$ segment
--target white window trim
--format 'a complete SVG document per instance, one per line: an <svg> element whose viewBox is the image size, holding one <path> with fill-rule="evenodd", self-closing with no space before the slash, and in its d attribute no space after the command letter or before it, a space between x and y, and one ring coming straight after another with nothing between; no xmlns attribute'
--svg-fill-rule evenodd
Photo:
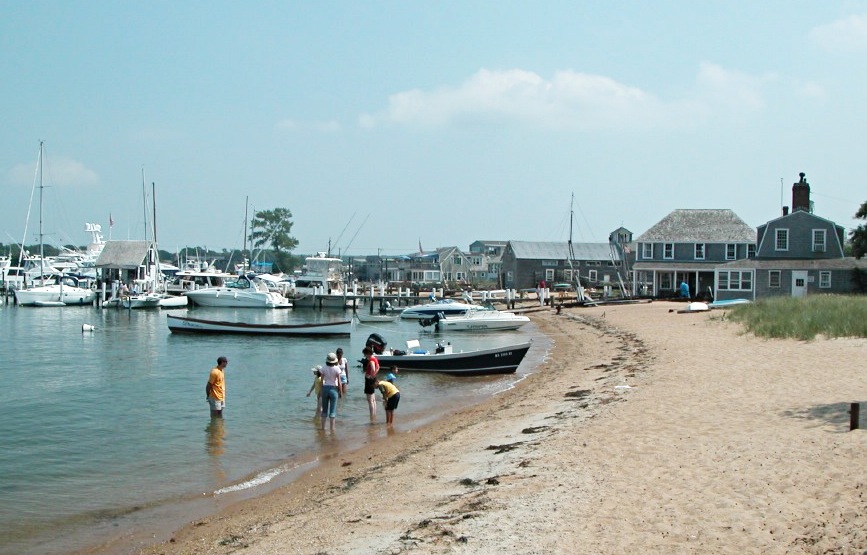
<svg viewBox="0 0 867 555"><path fill-rule="evenodd" d="M832 284L831 283L831 271L819 271L819 288L831 288Z"/></svg>
<svg viewBox="0 0 867 555"><path fill-rule="evenodd" d="M774 242L775 240L775 251L781 251L785 252L789 250L789 228L779 228L775 230ZM785 248L780 248L779 244L780 234L782 231L785 235Z"/></svg>
<svg viewBox="0 0 867 555"><path fill-rule="evenodd" d="M827 248L827 238L825 229L812 229L812 252L826 252ZM819 246L817 240L817 236L821 236L821 246Z"/></svg>
<svg viewBox="0 0 867 555"><path fill-rule="evenodd" d="M717 275L717 290L722 291L752 291L753 289L754 276L752 271L743 271L734 270L730 271L719 271ZM738 275L736 280L737 286L735 287L731 287L733 274ZM743 287L744 281L748 281L748 287ZM723 286L722 278L725 274L725 286ZM747 276L748 280L743 279Z"/></svg>
<svg viewBox="0 0 867 555"><path fill-rule="evenodd" d="M705 260L706 256L706 243L694 243L694 260ZM701 246L701 256L699 256L699 246Z"/></svg>
<svg viewBox="0 0 867 555"><path fill-rule="evenodd" d="M726 249L725 260L737 260L737 244L733 243L727 243L726 245ZM730 255L730 251L729 253L730 248L732 251Z"/></svg>
<svg viewBox="0 0 867 555"><path fill-rule="evenodd" d="M674 259L674 253L675 247L674 243L663 243L663 259L670 260Z"/></svg>
<svg viewBox="0 0 867 555"><path fill-rule="evenodd" d="M782 272L779 270L770 270L768 276L769 276L768 285L769 288L777 289L781 287L782 279ZM773 282L772 278L773 274L777 276L777 281L776 286Z"/></svg>
<svg viewBox="0 0 867 555"><path fill-rule="evenodd" d="M653 259L653 250L654 243L642 243L642 259Z"/></svg>

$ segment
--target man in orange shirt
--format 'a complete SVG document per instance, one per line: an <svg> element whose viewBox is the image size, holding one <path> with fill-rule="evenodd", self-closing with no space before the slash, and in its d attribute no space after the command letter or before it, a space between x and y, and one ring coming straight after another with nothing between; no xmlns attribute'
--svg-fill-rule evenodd
<svg viewBox="0 0 867 555"><path fill-rule="evenodd" d="M210 406L210 411L211 417L222 418L222 411L225 406L225 377L224 372L229 360L224 356L220 356L217 360L217 366L210 371L209 378L206 385L206 398Z"/></svg>

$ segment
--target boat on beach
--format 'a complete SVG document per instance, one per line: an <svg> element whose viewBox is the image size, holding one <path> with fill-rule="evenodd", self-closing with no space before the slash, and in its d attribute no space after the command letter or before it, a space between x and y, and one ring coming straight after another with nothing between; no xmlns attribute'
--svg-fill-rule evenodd
<svg viewBox="0 0 867 555"><path fill-rule="evenodd" d="M440 299L429 303L417 305L404 309L400 314L401 319L417 319L432 318L440 314L446 316L462 315L471 310L485 310L477 305L466 303L450 299Z"/></svg>
<svg viewBox="0 0 867 555"><path fill-rule="evenodd" d="M531 320L526 316L517 314L513 312L493 310L481 310L476 309L468 311L462 315L444 316L439 314L432 319L422 319L418 322L424 327L433 325L436 331L444 332L449 331L496 331L517 330Z"/></svg>
<svg viewBox="0 0 867 555"><path fill-rule="evenodd" d="M167 315L168 329L173 333L230 334L287 336L348 336L351 332L351 320L322 323L292 324L263 324L240 322L217 321L171 315Z"/></svg>
<svg viewBox="0 0 867 555"><path fill-rule="evenodd" d="M438 344L433 353L421 348L418 340L409 340L405 351L385 350L375 355L384 369L394 365L400 370L442 373L455 376L473 376L515 373L531 346L531 341L512 345L462 352L455 352L451 344L442 345Z"/></svg>

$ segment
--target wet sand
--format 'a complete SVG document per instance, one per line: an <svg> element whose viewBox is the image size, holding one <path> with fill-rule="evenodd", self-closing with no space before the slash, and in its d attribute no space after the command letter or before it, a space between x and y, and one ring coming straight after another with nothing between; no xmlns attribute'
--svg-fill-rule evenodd
<svg viewBox="0 0 867 555"><path fill-rule="evenodd" d="M142 548L144 554L232 554L555 553L863 553L867 547L867 467L863 464L867 438L863 430L849 431L849 403L867 399L864 370L867 339L765 340L746 335L720 311L696 314L669 312L677 303L656 302L533 313L531 318L556 342L548 361L514 389L418 429L396 432L355 452L336 455L294 482L262 497L237 504L218 515L190 523L166 543Z"/></svg>

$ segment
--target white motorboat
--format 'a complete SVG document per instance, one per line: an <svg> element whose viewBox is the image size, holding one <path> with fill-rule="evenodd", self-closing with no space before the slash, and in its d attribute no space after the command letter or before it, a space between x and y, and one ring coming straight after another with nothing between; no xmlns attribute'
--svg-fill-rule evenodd
<svg viewBox="0 0 867 555"><path fill-rule="evenodd" d="M186 297L193 303L197 305L211 307L250 308L288 308L293 305L289 300L278 293L269 290L265 284L257 283L255 278L251 279L246 276L238 276L237 278L226 282L224 286L205 288L187 292Z"/></svg>
<svg viewBox="0 0 867 555"><path fill-rule="evenodd" d="M141 293L121 296L106 300L103 304L103 307L118 307L128 309L136 309L159 308L162 296L154 293Z"/></svg>
<svg viewBox="0 0 867 555"><path fill-rule="evenodd" d="M290 298L295 308L357 308L361 303L362 297L358 296L355 291L348 289L343 276L343 261L339 258L327 257L323 251L314 256L306 258L304 272L294 280L294 284L290 288Z"/></svg>
<svg viewBox="0 0 867 555"><path fill-rule="evenodd" d="M436 330L441 332L454 331L493 331L516 330L531 321L527 316L516 314L512 312L493 310L468 310L464 315L437 316L432 319ZM420 320L420 323L430 325L431 320Z"/></svg>
<svg viewBox="0 0 867 555"><path fill-rule="evenodd" d="M14 293L16 303L21 306L48 306L81 305L93 304L96 298L96 291L88 288L79 287L77 279L70 276L61 276L56 283L22 289L16 289Z"/></svg>
<svg viewBox="0 0 867 555"><path fill-rule="evenodd" d="M442 299L428 303L409 307L403 310L400 314L401 319L421 319L432 318L440 314L446 316L451 316L462 315L471 310L485 310L477 305L475 305L461 302L449 299Z"/></svg>

